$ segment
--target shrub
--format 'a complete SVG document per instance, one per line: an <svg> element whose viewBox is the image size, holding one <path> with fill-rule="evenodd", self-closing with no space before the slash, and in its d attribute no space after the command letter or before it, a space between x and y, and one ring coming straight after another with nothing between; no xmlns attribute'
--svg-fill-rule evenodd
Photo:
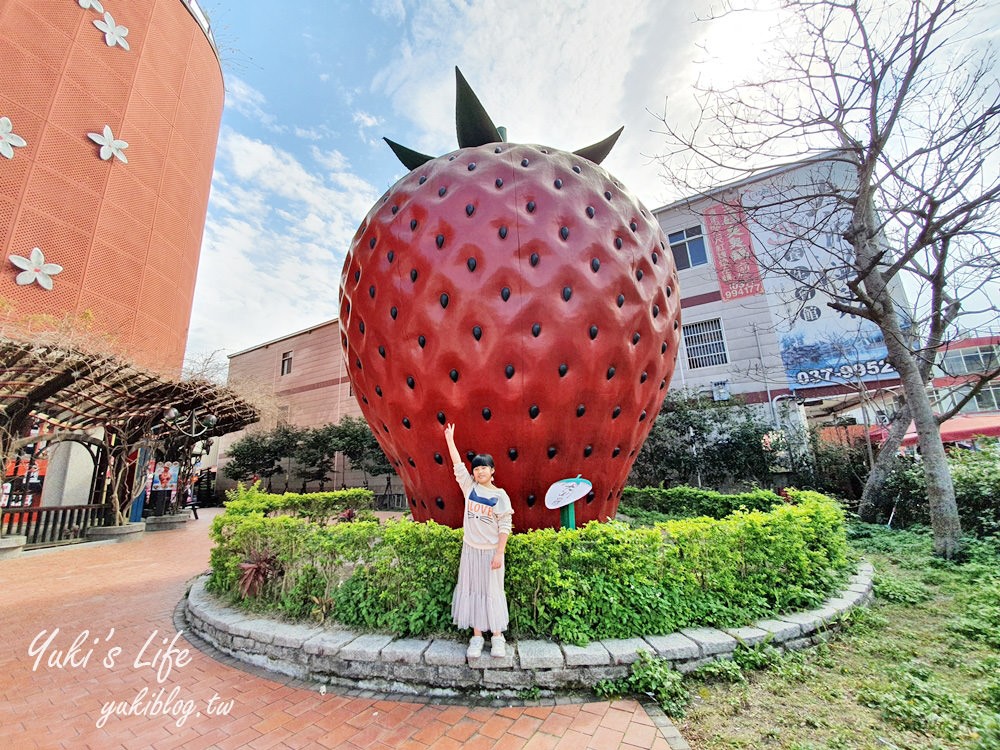
<svg viewBox="0 0 1000 750"><path fill-rule="evenodd" d="M691 625L739 626L784 609L816 605L843 579L847 563L843 513L837 503L817 493L792 491L789 500L769 512L740 510L721 520L702 518L669 521L646 529L630 529L622 523L591 523L577 530L538 530L511 536L507 546L505 583L514 637L552 637L563 642L584 643L595 639L669 633ZM278 612L293 618L331 619L350 627L419 636L451 631L450 605L461 548L462 532L434 524L400 520L381 526L377 522L331 523L327 510L344 498L312 503L243 490L214 521L210 589L249 609ZM269 568L257 594L239 581L252 552L267 553ZM323 521L303 516L303 507Z"/></svg>
<svg viewBox="0 0 1000 750"><path fill-rule="evenodd" d="M645 651L640 651L636 662L631 665L630 673L627 677L616 680L602 680L594 687L598 696L607 698L628 695L645 695L656 701L668 716L679 718L683 716L685 708L690 701L690 696L684 684L682 674L672 669L669 661L651 655Z"/></svg>
<svg viewBox="0 0 1000 750"><path fill-rule="evenodd" d="M710 490L685 486L667 488L647 487L642 488L626 487L623 492L622 503L626 507L661 513L668 516L681 517L706 516L717 519L725 517L740 509L765 511L782 502L782 498L775 493L767 490L757 490L734 494L725 494Z"/></svg>

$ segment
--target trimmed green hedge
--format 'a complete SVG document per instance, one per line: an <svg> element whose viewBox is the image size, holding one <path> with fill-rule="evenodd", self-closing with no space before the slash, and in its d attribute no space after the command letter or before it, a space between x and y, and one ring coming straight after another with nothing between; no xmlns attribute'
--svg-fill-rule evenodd
<svg viewBox="0 0 1000 750"><path fill-rule="evenodd" d="M629 508L636 508L646 511L654 511L668 516L685 517L707 516L713 518L720 519L740 509L768 511L776 504L783 502L783 498L772 491L760 489L736 494L724 494L716 491L686 486L679 486L670 488L648 487L625 487L621 504Z"/></svg>
<svg viewBox="0 0 1000 750"><path fill-rule="evenodd" d="M690 625L739 626L780 611L815 606L843 581L848 564L843 512L836 502L818 493L791 491L788 499L768 512L740 510L719 521L704 517L664 522L647 529L630 529L622 523L591 524L576 530L538 530L512 536L507 545L506 584L513 637L549 637L568 642L669 633ZM214 521L210 589L250 609L280 613L292 618L330 618L347 626L417 637L452 632L450 605L460 555L462 532L434 524L400 520L381 525L373 521L325 524L286 515L266 516L263 511L273 500L248 497L247 492ZM239 584L246 568L266 557L269 574L257 597L243 595Z"/></svg>

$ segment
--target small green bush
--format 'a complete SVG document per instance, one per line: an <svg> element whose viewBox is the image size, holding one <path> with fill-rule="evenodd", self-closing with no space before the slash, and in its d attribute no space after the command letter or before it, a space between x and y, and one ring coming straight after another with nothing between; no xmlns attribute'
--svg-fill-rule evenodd
<svg viewBox="0 0 1000 750"><path fill-rule="evenodd" d="M669 661L652 655L645 651L640 651L636 662L631 665L630 673L627 677L616 680L602 680L595 687L595 691L599 697L610 698L628 695L645 695L656 701L668 716L675 718L681 718L690 699L690 695L683 683L683 676L672 668Z"/></svg>
<svg viewBox="0 0 1000 750"><path fill-rule="evenodd" d="M669 633L693 625L739 626L786 609L815 606L843 580L848 563L843 513L837 503L815 492L796 492L769 512L740 510L719 521L704 517L671 521L644 529L631 529L621 523L591 523L576 530L539 530L513 535L507 545L505 582L510 614L510 632L516 637L549 637L579 645L595 639ZM306 502L244 489L235 494L225 513L213 520L210 589L249 609L279 613L292 618L331 619L351 627L420 637L452 630L450 606L461 547L462 531L413 521L329 523L328 507L339 507L343 497ZM256 597L238 585L249 561L272 560L275 573L263 578ZM303 507L322 520L305 517Z"/></svg>
<svg viewBox="0 0 1000 750"><path fill-rule="evenodd" d="M652 511L675 517L690 517L705 516L720 519L740 509L767 511L783 500L780 496L768 490L757 490L734 494L724 494L716 491L686 486L678 486L669 488L645 487L626 487L623 492L622 505L648 511Z"/></svg>

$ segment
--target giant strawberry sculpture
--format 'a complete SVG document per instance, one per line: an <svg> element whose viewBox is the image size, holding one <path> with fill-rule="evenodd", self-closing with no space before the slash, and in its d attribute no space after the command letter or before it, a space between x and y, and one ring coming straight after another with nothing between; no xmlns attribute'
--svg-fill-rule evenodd
<svg viewBox="0 0 1000 750"><path fill-rule="evenodd" d="M342 273L340 328L345 357L356 397L379 442L402 479L414 518L461 527L464 508L444 443L442 425L454 421L460 451L492 453L496 463L496 481L513 499L515 529L559 527L559 511L546 509L543 500L550 483L579 474L593 482L593 493L576 504L577 523L614 517L628 473L661 407L678 350L680 308L676 270L662 231L652 216L619 182L598 166L620 133L575 154L544 146L507 144L457 69L458 151L434 159L387 141L410 172L389 189L365 217L352 242Z"/></svg>

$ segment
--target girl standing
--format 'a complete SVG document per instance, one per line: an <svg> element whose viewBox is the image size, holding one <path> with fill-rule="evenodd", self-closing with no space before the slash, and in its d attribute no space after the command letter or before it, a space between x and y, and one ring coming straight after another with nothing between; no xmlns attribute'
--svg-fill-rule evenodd
<svg viewBox="0 0 1000 750"><path fill-rule="evenodd" d="M483 631L491 631L491 657L502 657L506 654L503 632L508 626L509 618L504 586L504 557L507 540L511 532L513 511L508 493L493 484L495 469L492 457L487 454L476 455L472 461L472 475L467 469L454 443L454 424L446 424L444 433L456 478L465 498L463 533L464 538L457 583L453 596L452 615L454 623L460 628L472 627L473 633L467 652L469 658L480 657L484 644Z"/></svg>

